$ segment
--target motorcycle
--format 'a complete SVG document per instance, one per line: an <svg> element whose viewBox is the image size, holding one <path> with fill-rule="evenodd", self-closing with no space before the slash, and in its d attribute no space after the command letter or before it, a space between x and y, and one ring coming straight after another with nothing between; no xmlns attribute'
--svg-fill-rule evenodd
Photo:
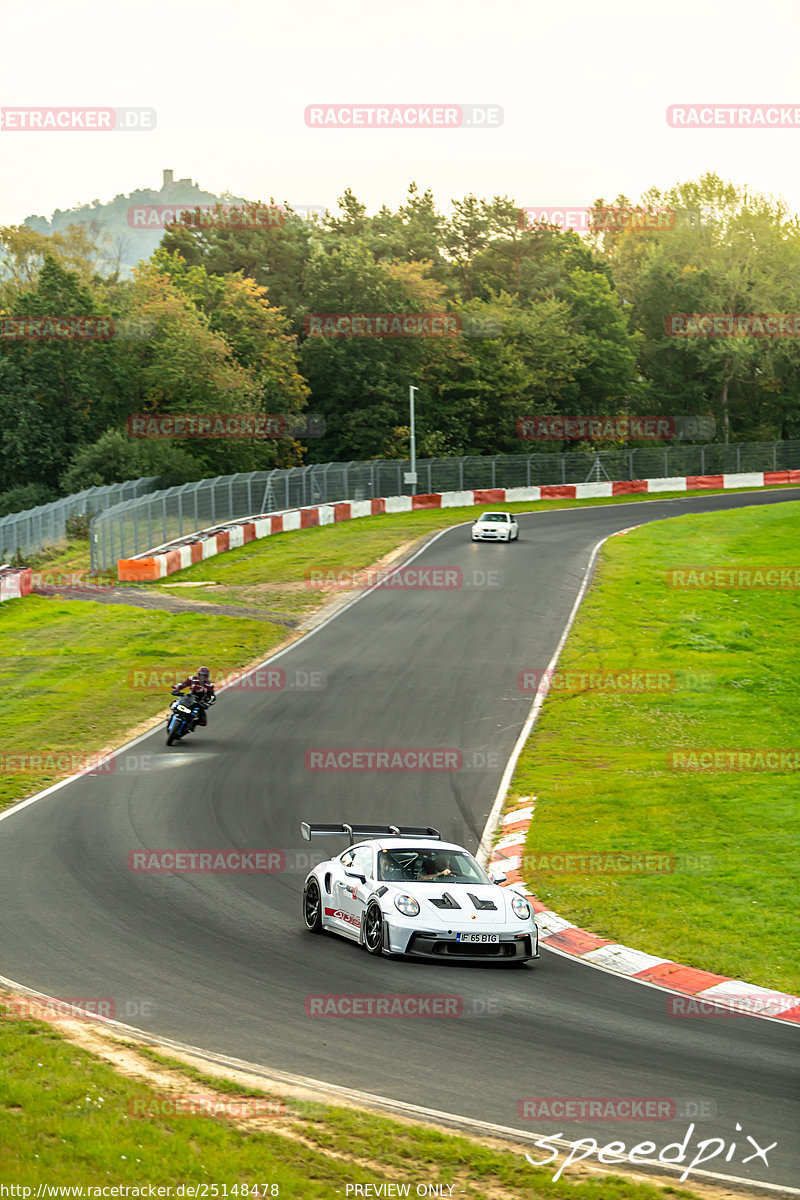
<svg viewBox="0 0 800 1200"><path fill-rule="evenodd" d="M170 746L186 734L194 730L203 710L207 709L212 701L205 701L190 693L172 692L175 697L170 706L171 715L167 718L166 735L167 746Z"/></svg>

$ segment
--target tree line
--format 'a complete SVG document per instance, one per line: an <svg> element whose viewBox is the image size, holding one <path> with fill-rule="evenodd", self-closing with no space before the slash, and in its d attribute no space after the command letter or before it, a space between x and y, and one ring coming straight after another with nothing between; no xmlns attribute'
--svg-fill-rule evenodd
<svg viewBox="0 0 800 1200"><path fill-rule="evenodd" d="M714 421L717 440L756 441L800 436L797 360L800 340L785 321L777 334L750 330L746 336L675 336L687 314L800 314L800 225L784 204L708 174L665 190L651 189L635 205L625 197L596 201L586 235L529 217L510 197L456 199L448 216L438 210L432 193L411 183L404 204L373 214L347 189L334 212L310 218L251 201L232 214L186 216L166 228L158 248L128 276L110 256L100 226L73 225L49 235L23 225L0 228L0 515L100 483L156 473L168 484L219 474L328 461L409 456L408 386L415 384L417 455L423 457L610 448L635 441L521 441L519 419L534 416L703 416ZM128 420L139 414L283 414L286 432L281 437L147 440L128 435ZM61 339L29 336L37 321L53 316L110 320L114 337ZM395 313L395 336L383 335L374 320Z"/></svg>

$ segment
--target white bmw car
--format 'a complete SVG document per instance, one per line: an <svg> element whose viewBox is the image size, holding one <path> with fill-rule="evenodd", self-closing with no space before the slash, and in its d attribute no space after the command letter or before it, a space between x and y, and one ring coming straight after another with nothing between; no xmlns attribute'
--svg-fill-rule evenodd
<svg viewBox="0 0 800 1200"><path fill-rule="evenodd" d="M410 955L429 959L496 960L521 963L539 957L537 928L531 906L523 894L512 887L500 887L504 877L490 878L468 851L457 844L442 842L436 829L387 826L301 824L304 838L319 836L349 837L349 848L314 867L304 882L302 907L305 926L312 933L332 932L361 944L370 954Z"/></svg>
<svg viewBox="0 0 800 1200"><path fill-rule="evenodd" d="M519 526L513 515L509 512L486 512L477 518L472 527L472 541L503 541L510 542L519 538Z"/></svg>

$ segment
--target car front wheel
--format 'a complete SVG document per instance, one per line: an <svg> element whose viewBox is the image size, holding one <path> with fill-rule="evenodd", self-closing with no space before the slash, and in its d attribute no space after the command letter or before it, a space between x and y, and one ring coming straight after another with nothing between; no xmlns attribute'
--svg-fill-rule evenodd
<svg viewBox="0 0 800 1200"><path fill-rule="evenodd" d="M384 920L381 910L377 903L372 903L367 907L364 926L363 943L368 953L378 956L382 954L383 946Z"/></svg>
<svg viewBox="0 0 800 1200"><path fill-rule="evenodd" d="M315 934L322 933L322 905L320 889L317 880L313 878L308 882L303 899L303 912L306 929Z"/></svg>

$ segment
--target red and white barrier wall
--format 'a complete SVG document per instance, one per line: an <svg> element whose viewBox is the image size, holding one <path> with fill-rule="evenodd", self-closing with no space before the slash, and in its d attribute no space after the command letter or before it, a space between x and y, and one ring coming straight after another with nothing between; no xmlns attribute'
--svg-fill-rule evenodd
<svg viewBox="0 0 800 1200"><path fill-rule="evenodd" d="M0 570L0 602L29 595L31 588L31 568L9 569Z"/></svg>
<svg viewBox="0 0 800 1200"><path fill-rule="evenodd" d="M221 531L198 534L190 541L181 539L158 553L118 560L118 579L129 582L153 581L170 575L204 559L271 534L325 525L377 514L478 505L488 506L551 499L589 499L631 494L775 486L800 483L800 470L695 476L628 481L469 490L318 505L234 522Z"/></svg>

